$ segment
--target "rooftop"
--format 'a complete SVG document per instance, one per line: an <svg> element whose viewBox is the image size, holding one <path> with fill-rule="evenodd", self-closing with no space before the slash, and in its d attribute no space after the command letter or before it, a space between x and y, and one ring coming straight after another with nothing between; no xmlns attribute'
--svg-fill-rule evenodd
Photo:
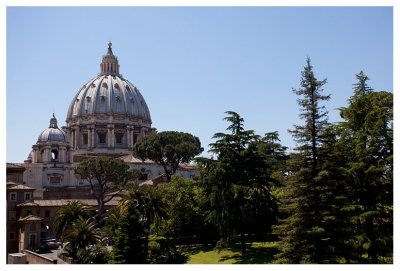
<svg viewBox="0 0 400 271"><path fill-rule="evenodd" d="M98 204L96 199L58 199L56 200L34 200L33 203L38 205L36 206L47 207L56 207L66 205L70 202L75 201L79 201L90 206L97 206ZM112 206L117 205L118 202L120 198L117 198L117 197L112 200L106 203L105 202L105 206Z"/></svg>
<svg viewBox="0 0 400 271"><path fill-rule="evenodd" d="M14 186L7 187L8 190L34 190L36 189L25 185L19 184L18 185L14 185Z"/></svg>
<svg viewBox="0 0 400 271"><path fill-rule="evenodd" d="M18 222L29 222L38 221L42 221L43 219L37 216L33 215L29 215L23 218L18 219Z"/></svg>
<svg viewBox="0 0 400 271"><path fill-rule="evenodd" d="M25 169L24 164L22 163L8 163L7 161L6 166L6 168L9 169Z"/></svg>

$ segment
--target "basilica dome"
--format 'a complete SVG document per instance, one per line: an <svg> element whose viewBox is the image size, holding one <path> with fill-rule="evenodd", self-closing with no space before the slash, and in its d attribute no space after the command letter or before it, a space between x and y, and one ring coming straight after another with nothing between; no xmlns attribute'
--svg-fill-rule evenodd
<svg viewBox="0 0 400 271"><path fill-rule="evenodd" d="M57 120L53 113L53 116L50 120L50 126L40 134L38 138L38 142L54 141L58 141L68 143L68 138L66 133L57 127Z"/></svg>
<svg viewBox="0 0 400 271"><path fill-rule="evenodd" d="M151 123L150 113L146 103L143 97L137 88L130 82L122 77L119 73L119 68L118 59L114 55L111 48L111 42L109 46L107 53L103 58L101 65L100 63L101 73L95 78L90 80L85 84L81 88L77 93L71 103L68 112L67 119L72 119L77 117L101 114L112 115L118 114L136 118Z"/></svg>
<svg viewBox="0 0 400 271"><path fill-rule="evenodd" d="M106 55L103 56L100 65L100 73L81 87L72 100L67 114L66 125L62 130L67 133L73 151L72 156L76 161L88 155L112 155L116 157L122 155L130 154L133 146L139 139L149 134L156 132L156 129L151 127L152 123L148 107L144 99L139 90L119 73L119 68L118 59L113 53L110 41Z"/></svg>

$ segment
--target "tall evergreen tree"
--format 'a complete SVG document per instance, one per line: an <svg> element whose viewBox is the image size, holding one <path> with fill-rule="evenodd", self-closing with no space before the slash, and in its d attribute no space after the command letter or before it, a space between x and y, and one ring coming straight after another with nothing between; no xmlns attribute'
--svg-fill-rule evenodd
<svg viewBox="0 0 400 271"><path fill-rule="evenodd" d="M337 145L342 151L342 159L345 163L344 167L347 177L347 182L350 187L349 199L354 210L352 219L355 232L352 240L358 256L357 262L363 261L368 263L375 263L392 261L393 241L393 122L393 94L388 92L375 92L367 84L368 78L362 71L356 75L357 82L354 86L354 94L349 100L349 107L340 109L340 114L344 121L337 126L341 129L340 139ZM366 261L364 259L364 254L368 255Z"/></svg>
<svg viewBox="0 0 400 271"><path fill-rule="evenodd" d="M227 129L232 133L218 133L213 136L218 140L211 144L211 151L217 154L217 160L203 158L198 160L200 178L211 208L207 218L219 228L222 238L218 244L229 242L237 233L241 243L242 256L246 254L246 235L259 233L262 227L262 234L267 235L270 231L271 224L275 221L276 211L276 202L270 190L272 180L268 174L268 166L265 162L264 156L258 151L258 138L252 130L244 130L243 124L244 120L235 112L226 112L230 115L224 119L231 123Z"/></svg>
<svg viewBox="0 0 400 271"><path fill-rule="evenodd" d="M281 146L278 131L271 132L265 133L264 137L260 140L258 145L258 149L265 157L266 162L269 166L270 176L276 179L281 183L286 177L288 173L287 170L287 162L289 157L286 153L287 147Z"/></svg>
<svg viewBox="0 0 400 271"><path fill-rule="evenodd" d="M147 246L145 238L145 233L143 225L140 220L140 214L137 209L134 203L132 202L127 204L125 210L123 214L119 219L113 242L113 249L112 254L113 258L109 263L136 264L142 264L147 263Z"/></svg>
<svg viewBox="0 0 400 271"><path fill-rule="evenodd" d="M302 98L297 99L301 111L300 118L305 121L305 125L294 125L295 130L290 131L298 144L297 153L292 155L291 168L292 174L286 183L282 200L281 210L285 216L274 230L280 239L279 246L281 252L278 256L278 263L324 263L329 256L328 246L325 241L330 240L324 227L325 207L322 203L325 199L325 185L322 176L322 147L328 125L327 118L327 111L320 103L329 99L330 95L322 95L322 87L326 84L326 80L319 81L315 78L309 57L302 73L301 88L293 91Z"/></svg>

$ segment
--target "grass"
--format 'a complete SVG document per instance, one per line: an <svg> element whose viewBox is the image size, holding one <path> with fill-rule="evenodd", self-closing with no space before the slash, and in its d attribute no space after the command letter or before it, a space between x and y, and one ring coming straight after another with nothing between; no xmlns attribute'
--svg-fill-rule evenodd
<svg viewBox="0 0 400 271"><path fill-rule="evenodd" d="M265 243L257 243L247 244L247 256L241 256L241 252L240 245L236 244L229 247L218 252L214 246L188 247L181 249L181 252L185 255L187 259L186 264L266 264L271 263L274 259L274 255L278 253L275 242L269 242Z"/></svg>

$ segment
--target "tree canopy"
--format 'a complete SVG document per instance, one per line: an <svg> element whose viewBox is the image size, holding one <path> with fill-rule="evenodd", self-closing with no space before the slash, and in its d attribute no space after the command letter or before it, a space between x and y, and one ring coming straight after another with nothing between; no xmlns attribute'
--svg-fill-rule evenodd
<svg viewBox="0 0 400 271"><path fill-rule="evenodd" d="M211 144L211 151L217 154L217 160L205 158L198 159L201 183L210 205L210 211L207 219L215 224L219 228L221 236L220 244L228 242L237 234L240 238L242 254L246 255L246 235L260 233L260 228L263 235L268 235L271 226L275 219L277 206L274 198L271 193L270 188L274 180L267 175L269 166L263 156L258 150L258 136L251 130L244 130L243 124L244 120L236 112L228 111L226 119L230 124L227 129L231 133L217 133L213 136L218 140Z"/></svg>
<svg viewBox="0 0 400 271"><path fill-rule="evenodd" d="M383 257L392 257L393 249L393 94L388 92L375 92L366 82L370 79L361 71L356 77L357 81L354 85L354 93L348 101L348 107L340 109L340 115L344 120L337 125L339 139L336 145L339 151L337 155L344 163L342 167L350 191L347 195L348 204L353 207L351 214L353 232L352 241L355 251L356 258L351 260L363 262L363 255L368 254L367 263L373 263L385 262Z"/></svg>
<svg viewBox="0 0 400 271"><path fill-rule="evenodd" d="M171 176L175 173L179 165L184 163L188 163L193 160L196 155L200 154L203 150L199 138L188 133L172 131L166 131L146 136L140 139L133 147L133 155L143 160L149 159L163 166L168 183L171 179Z"/></svg>
<svg viewBox="0 0 400 271"><path fill-rule="evenodd" d="M102 219L104 212L104 205L115 197L125 184L126 185L129 181L135 181L141 174L137 169L130 170L129 165L120 159L117 159L109 157L100 156L95 158L89 158L82 161L75 169L75 174L77 177L88 181L91 187L91 193L96 198L99 208L99 215L98 219L101 227L103 223Z"/></svg>
<svg viewBox="0 0 400 271"><path fill-rule="evenodd" d="M326 200L325 193L327 188L322 167L324 162L322 148L326 138L326 132L328 128L327 112L321 102L329 100L330 96L322 94L322 88L326 83L326 79L320 81L315 78L311 61L307 58L306 65L301 73L301 88L292 92L301 97L297 100L300 107L300 118L304 120L304 125L294 125L294 130L290 131L298 144L296 148L297 153L292 156L291 167L292 173L285 185L281 208L284 217L274 231L280 238L279 247L281 252L278 256L278 263L324 263L330 255L329 248L331 237L325 228L325 218L329 216L329 208L324 204Z"/></svg>

